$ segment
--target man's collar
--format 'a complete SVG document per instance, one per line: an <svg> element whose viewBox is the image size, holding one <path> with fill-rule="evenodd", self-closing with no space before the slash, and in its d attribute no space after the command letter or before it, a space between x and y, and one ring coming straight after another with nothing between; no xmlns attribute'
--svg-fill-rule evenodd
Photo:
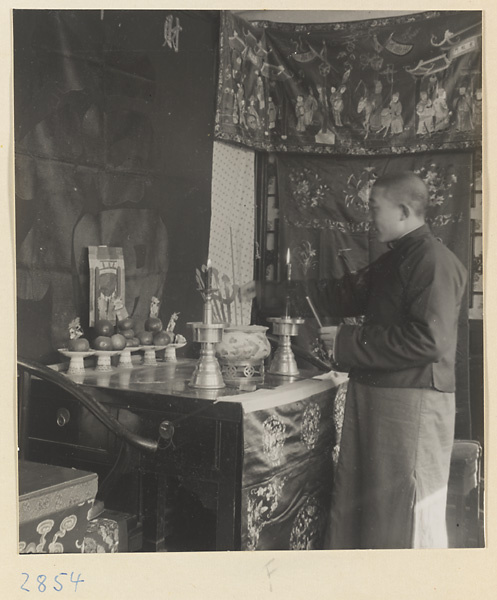
<svg viewBox="0 0 497 600"><path fill-rule="evenodd" d="M395 248L407 238L411 238L426 234L430 231L428 226L425 222L423 224L415 228L404 234L398 238L387 243L387 246L391 249Z"/></svg>

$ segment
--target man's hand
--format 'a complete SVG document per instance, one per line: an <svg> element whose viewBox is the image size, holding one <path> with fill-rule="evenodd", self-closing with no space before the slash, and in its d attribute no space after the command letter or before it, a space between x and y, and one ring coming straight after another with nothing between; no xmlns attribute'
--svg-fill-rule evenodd
<svg viewBox="0 0 497 600"><path fill-rule="evenodd" d="M334 344L338 329L338 326L326 326L319 328L318 333L320 338L328 351L332 355L334 352Z"/></svg>

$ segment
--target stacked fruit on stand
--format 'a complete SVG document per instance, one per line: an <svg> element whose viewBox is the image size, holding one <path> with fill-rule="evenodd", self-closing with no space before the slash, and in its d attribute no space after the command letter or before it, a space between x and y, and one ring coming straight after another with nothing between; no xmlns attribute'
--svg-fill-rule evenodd
<svg viewBox="0 0 497 600"><path fill-rule="evenodd" d="M134 321L122 307L120 313L116 312L116 322L104 318L97 320L90 330L90 335L85 336L78 317L69 323L69 339L66 348L61 348L60 352L72 360L72 372L83 372L84 368L83 358L93 354L97 357L96 370L111 370L111 357L120 354L119 367L132 368L132 364L130 351L141 350L145 352L143 364L149 365L156 364L155 352L162 350L169 346L168 353L164 356L164 360L170 360L178 347L183 347L186 343L186 339L182 336L173 332L179 313L173 314L165 329L161 320L158 315L158 308L160 303L157 298L152 298L150 314L144 322L139 324L140 331L135 331L136 317Z"/></svg>
<svg viewBox="0 0 497 600"><path fill-rule="evenodd" d="M149 317L144 324L144 330L136 333L133 327L133 322L130 317L126 317L118 321L116 327L111 321L104 319L99 320L95 323L94 330L95 336L91 344L93 349L102 351L122 350L125 348L137 348L143 346L165 346L173 342L174 334L164 330L161 320L156 317Z"/></svg>

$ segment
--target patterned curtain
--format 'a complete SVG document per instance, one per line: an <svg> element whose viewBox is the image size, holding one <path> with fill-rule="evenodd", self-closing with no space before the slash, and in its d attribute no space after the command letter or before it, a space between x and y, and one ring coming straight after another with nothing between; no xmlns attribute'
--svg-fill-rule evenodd
<svg viewBox="0 0 497 600"><path fill-rule="evenodd" d="M330 160L323 157L314 157L278 155L278 179L280 206L280 256L285 257L288 247L292 256L293 277L298 281L332 276L341 277L347 270L354 271L368 264L387 250L386 245L376 241L368 215L369 191L376 178L386 173L404 170L414 171L422 177L430 190L430 202L427 219L435 235L452 250L469 269L469 218L472 175L472 153L448 154L423 154L384 158L346 158ZM457 372L458 436L469 435L470 416L468 386L468 308L466 299L460 316ZM306 316L306 324L302 329L299 342L319 354L319 347L316 338L316 325L307 305L293 300L292 313ZM326 318L326 307L320 306L319 311Z"/></svg>
<svg viewBox="0 0 497 600"><path fill-rule="evenodd" d="M216 122L217 139L233 141L254 148L271 151L362 155L460 149L478 145L481 138L482 110L481 55L481 11L423 12L409 16L342 23L308 25L261 22L251 24L228 12L223 15L220 45L220 64Z"/></svg>
<svg viewBox="0 0 497 600"><path fill-rule="evenodd" d="M215 294L216 308L220 308L219 320L228 323L249 325L251 312L251 301L241 302L237 289L253 279L253 267L254 213L253 201L254 195L254 151L227 144L215 142L213 156L210 239L209 244L209 257L212 261L215 287L219 289Z"/></svg>

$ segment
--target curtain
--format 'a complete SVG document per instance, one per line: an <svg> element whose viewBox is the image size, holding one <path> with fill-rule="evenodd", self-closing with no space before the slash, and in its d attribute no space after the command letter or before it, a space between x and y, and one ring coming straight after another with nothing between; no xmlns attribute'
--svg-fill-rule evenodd
<svg viewBox="0 0 497 600"><path fill-rule="evenodd" d="M228 12L223 14L220 45L220 61L216 123L216 137L267 151L359 155L399 153L467 148L480 144L482 117L481 38L481 11L446 11L422 13L399 17L342 23L322 24L249 23Z"/></svg>
<svg viewBox="0 0 497 600"><path fill-rule="evenodd" d="M251 301L242 302L236 289L253 280L254 210L254 151L226 144L215 142L213 157L211 226L210 231L209 254L214 271L214 283L217 290L214 299L215 308L220 309L220 320L227 323L249 325L251 316Z"/></svg>

